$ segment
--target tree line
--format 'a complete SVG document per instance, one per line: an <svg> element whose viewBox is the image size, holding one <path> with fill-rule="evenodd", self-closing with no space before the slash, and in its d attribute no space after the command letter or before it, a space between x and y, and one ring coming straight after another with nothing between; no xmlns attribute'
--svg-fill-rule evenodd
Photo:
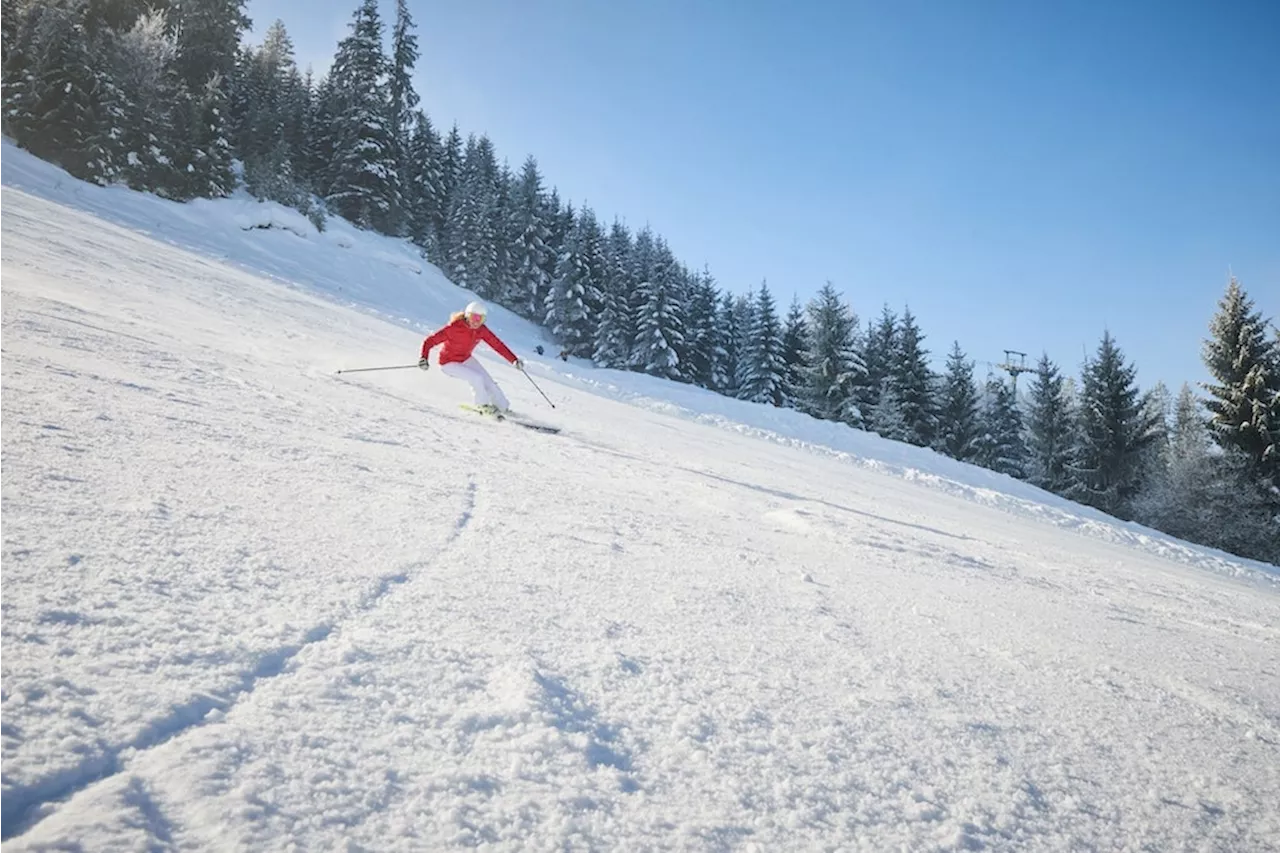
<svg viewBox="0 0 1280 853"><path fill-rule="evenodd" d="M1185 384L1175 398L1161 385L1143 392L1117 341L1107 332L1074 379L1045 355L1024 394L996 375L981 381L959 343L952 345L941 374L932 370L925 336L908 307L899 314L886 307L865 324L829 282L812 300L780 309L767 282L739 294L722 290L708 269L695 270L679 260L659 233L601 220L589 205L573 206L547 185L533 156L513 171L486 136L436 129L411 84L419 47L406 0L398 0L389 39L376 0L360 1L327 75L317 79L298 68L285 25L275 21L259 45L244 45L244 0L3 0L3 130L21 146L89 181L119 183L177 200L225 196L242 185L256 197L296 207L322 229L327 216L340 216L362 228L410 240L453 281L546 327L567 355L696 385L739 399L787 407L1003 472L1112 514L1243 555L1280 561L1280 336L1233 279L1213 320L1203 354L1213 381L1198 394Z"/></svg>

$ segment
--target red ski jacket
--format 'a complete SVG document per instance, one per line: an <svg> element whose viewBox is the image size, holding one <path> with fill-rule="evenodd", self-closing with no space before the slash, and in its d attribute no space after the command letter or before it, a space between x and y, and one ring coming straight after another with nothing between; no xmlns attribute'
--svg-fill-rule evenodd
<svg viewBox="0 0 1280 853"><path fill-rule="evenodd" d="M513 364L517 360L515 354L483 323L477 328L472 328L467 322L464 316L458 315L448 324L425 339L422 348L422 357L427 358L431 349L437 345L443 344L438 360L441 365L466 361L472 354L478 343L482 340L503 357Z"/></svg>

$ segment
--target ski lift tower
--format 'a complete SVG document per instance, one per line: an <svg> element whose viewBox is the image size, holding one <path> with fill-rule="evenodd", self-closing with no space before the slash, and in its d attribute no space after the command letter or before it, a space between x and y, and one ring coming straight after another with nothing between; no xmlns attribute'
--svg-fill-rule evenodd
<svg viewBox="0 0 1280 853"><path fill-rule="evenodd" d="M1033 372L1035 369L1026 365L1026 353L1009 350L1004 350L1005 356L1005 361L997 366L999 368L1009 373L1012 378L1013 388L1016 397L1017 387L1017 378L1019 374L1024 373Z"/></svg>

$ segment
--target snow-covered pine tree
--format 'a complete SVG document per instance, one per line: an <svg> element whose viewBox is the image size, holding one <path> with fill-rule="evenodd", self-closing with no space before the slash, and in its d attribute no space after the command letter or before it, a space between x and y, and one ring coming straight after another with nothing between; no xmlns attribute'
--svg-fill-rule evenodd
<svg viewBox="0 0 1280 853"><path fill-rule="evenodd" d="M554 188L548 198L548 209L546 215L549 231L547 245L551 252L551 266L548 271L549 279L554 277L555 269L567 239L575 227L577 214L571 202L562 203L558 193Z"/></svg>
<svg viewBox="0 0 1280 853"><path fill-rule="evenodd" d="M1069 493L1070 497L1121 518L1131 518L1131 503L1143 486L1144 456L1149 445L1159 434L1144 406L1135 382L1136 369L1125 362L1122 352L1108 331L1104 335L1096 354L1084 367L1076 448L1073 452L1075 480Z"/></svg>
<svg viewBox="0 0 1280 853"><path fill-rule="evenodd" d="M411 235L415 225L421 226L418 209L424 201L417 195L422 186L416 175L424 166L412 160L415 124L414 113L420 99L412 84L412 72L419 55L415 26L406 0L396 0L396 18L393 26L388 85L390 128L395 148L397 171L400 177L400 208L392 217L396 235Z"/></svg>
<svg viewBox="0 0 1280 853"><path fill-rule="evenodd" d="M34 106L39 97L38 76L38 61L39 51L36 35L40 30L40 19L47 10L46 6L29 4L26 0L3 0L3 7L0 11L0 26L3 30L3 59L0 67L3 90L2 126L4 135L13 137L22 147L29 147L28 133L33 119Z"/></svg>
<svg viewBox="0 0 1280 853"><path fill-rule="evenodd" d="M237 151L243 163L246 188L256 197L273 200L306 211L309 206L309 190L303 177L306 146L303 137L308 106L306 94L294 60L292 43L282 22L277 20L269 27L260 50L248 49L243 55L236 88L234 132Z"/></svg>
<svg viewBox="0 0 1280 853"><path fill-rule="evenodd" d="M1165 468L1150 478L1141 494L1135 498L1134 515L1144 523L1183 539L1204 542L1215 513L1210 498L1214 468L1209 452L1209 437L1200 402L1196 400L1190 386L1184 383L1175 402L1164 456Z"/></svg>
<svg viewBox="0 0 1280 853"><path fill-rule="evenodd" d="M946 372L942 381L939 411L939 428L935 444L936 449L952 458L966 462L973 461L977 455L981 426L979 419L979 397L974 375L974 363L967 359L958 341L955 341L946 363Z"/></svg>
<svg viewBox="0 0 1280 853"><path fill-rule="evenodd" d="M990 377L987 382L985 399L981 409L979 434L975 442L975 462L991 470L1020 479L1025 478L1026 452L1021 415L1013 389L1010 384L998 378Z"/></svg>
<svg viewBox="0 0 1280 853"><path fill-rule="evenodd" d="M173 137L174 195L184 198L226 196L234 188L235 180L232 170L231 128L229 124L229 85L234 76L240 39L251 23L243 10L247 0L170 0L170 21L175 38L176 51L173 67L179 81L177 99L172 108L176 123L170 132Z"/></svg>
<svg viewBox="0 0 1280 853"><path fill-rule="evenodd" d="M647 226L636 233L628 260L627 274L630 291L626 294L627 306L628 331L631 336L629 344L630 359L629 368L643 371L644 365L643 356L638 349L640 330L640 318L645 309L647 291L642 290L642 284L647 284L653 275L654 265L655 240L652 232Z"/></svg>
<svg viewBox="0 0 1280 853"><path fill-rule="evenodd" d="M543 318L551 282L545 270L550 264L550 250L547 244L550 231L545 219L546 200L536 160L531 155L525 161L515 187L513 202L513 231L516 241L512 251L513 281L514 292L511 296L511 307L527 319Z"/></svg>
<svg viewBox="0 0 1280 853"><path fill-rule="evenodd" d="M225 116L228 111L227 86L219 76L211 76L198 91L190 93L186 101L188 120L187 132L178 141L178 157L175 163L180 180L178 184L182 198L218 198L228 196L235 188L237 181L232 167L234 156ZM292 169L290 164L284 166L292 181Z"/></svg>
<svg viewBox="0 0 1280 853"><path fill-rule="evenodd" d="M894 379L903 413L908 429L907 441L918 446L926 447L931 446L937 433L938 423L935 408L935 377L928 364L929 351L923 347L924 336L909 308L905 308L899 325L898 346L898 360L894 368Z"/></svg>
<svg viewBox="0 0 1280 853"><path fill-rule="evenodd" d="M743 377L738 393L739 399L781 406L784 401L785 376L786 368L784 357L782 326L767 281L763 281L757 295L751 325L748 332Z"/></svg>
<svg viewBox="0 0 1280 853"><path fill-rule="evenodd" d="M803 306L795 294L783 323L783 359L784 363L783 406L801 410L805 408L807 384L807 371L809 366L806 359L806 354L809 347L809 329Z"/></svg>
<svg viewBox="0 0 1280 853"><path fill-rule="evenodd" d="M442 153L441 142L428 117L421 109L413 112L413 128L409 143L405 196L409 235L413 243L421 248L427 258L436 263L443 262L440 235L436 226L443 218L439 209L443 196L441 167Z"/></svg>
<svg viewBox="0 0 1280 853"><path fill-rule="evenodd" d="M897 390L895 382L889 376L882 380L877 400L870 412L868 423L869 429L882 437L892 440L906 442L910 432Z"/></svg>
<svg viewBox="0 0 1280 853"><path fill-rule="evenodd" d="M232 79L242 34L252 25L245 11L247 0L168 0L148 5L162 10L167 7L176 38L176 53L174 69L188 92L199 92L213 76L225 81Z"/></svg>
<svg viewBox="0 0 1280 853"><path fill-rule="evenodd" d="M389 95L387 86L388 62L382 51L382 23L379 16L377 0L362 0L350 24L351 34L340 41L329 77L333 114L331 132L333 143L333 164L326 202L331 210L357 225L389 234L399 233L402 204L396 140L391 124Z"/></svg>
<svg viewBox="0 0 1280 853"><path fill-rule="evenodd" d="M582 357L590 356L593 349L591 314L588 306L594 286L589 256L588 236L583 222L589 217L594 221L594 217L589 208L584 208L575 225L564 241L547 299L544 323L566 351L571 355Z"/></svg>
<svg viewBox="0 0 1280 853"><path fill-rule="evenodd" d="M331 78L326 75L315 85L309 122L308 147L305 169L305 175L314 192L322 198L327 196L333 180L334 154L336 147L336 136L335 117L338 106Z"/></svg>
<svg viewBox="0 0 1280 853"><path fill-rule="evenodd" d="M462 184L454 194L454 207L449 218L451 235L447 265L447 271L451 280L485 298L491 298L496 266L495 240L492 231L492 212L495 206L495 189L489 166L492 148L484 145L485 140L469 137L464 158Z"/></svg>
<svg viewBox="0 0 1280 853"><path fill-rule="evenodd" d="M0 66L7 62L16 44L19 30L19 20L25 0L3 0L0 4Z"/></svg>
<svg viewBox="0 0 1280 853"><path fill-rule="evenodd" d="M637 288L642 301L642 308L639 314L635 353L640 370L649 374L665 378L680 380L684 378L679 353L684 345L684 308L676 279L678 272L674 258L664 240L653 240L652 265L648 279L640 281Z"/></svg>
<svg viewBox="0 0 1280 853"><path fill-rule="evenodd" d="M493 282L493 297L506 306L513 305L517 300L516 267L518 259L518 236L515 214L515 179L505 160L498 171L494 201L491 211L491 232L493 236L495 263Z"/></svg>
<svg viewBox="0 0 1280 853"><path fill-rule="evenodd" d="M1039 487L1058 494L1066 494L1073 481L1072 451L1075 445L1074 419L1069 395L1058 367L1046 354L1042 354L1035 371L1029 391L1029 408L1027 422L1027 466L1028 480Z"/></svg>
<svg viewBox="0 0 1280 853"><path fill-rule="evenodd" d="M154 11L141 15L131 28L114 39L114 59L109 73L117 88L121 133L114 141L119 145L114 159L121 164L119 173L132 189L154 192L169 198L186 198L183 177L175 166L179 159L178 147L184 140L181 130L190 103L174 70L177 46L164 12Z"/></svg>
<svg viewBox="0 0 1280 853"><path fill-rule="evenodd" d="M735 396L737 389L737 366L744 332L739 328L737 307L738 298L726 291L719 296L716 312L716 324L720 345L713 367L714 384L712 389L726 396Z"/></svg>
<svg viewBox="0 0 1280 853"><path fill-rule="evenodd" d="M695 383L695 371L691 360L689 330L690 303L698 282L698 276L682 262L676 260L672 255L674 272L672 276L674 299L679 307L681 324L683 331L681 341L676 350L679 360L679 382Z"/></svg>
<svg viewBox="0 0 1280 853"><path fill-rule="evenodd" d="M420 55L414 23L406 0L396 0L396 19L393 27L389 89L390 104L393 130L399 139L406 140L413 124L414 112L420 100L412 82L413 69Z"/></svg>
<svg viewBox="0 0 1280 853"><path fill-rule="evenodd" d="M866 368L860 352L858 336L859 320L828 281L807 306L809 333L804 359L807 366L803 374L802 395L802 409L815 417L841 422L859 428L866 428L866 415L859 405L859 392L866 380Z"/></svg>
<svg viewBox="0 0 1280 853"><path fill-rule="evenodd" d="M1173 401L1166 385L1160 380L1141 397L1142 412L1140 417L1151 424L1152 435L1151 440L1141 452L1140 462L1141 470L1139 477L1142 484L1142 493L1160 492L1164 490L1169 463L1171 422ZM1140 513L1134 517L1145 523ZM1140 495L1135 497L1135 503L1141 499Z"/></svg>
<svg viewBox="0 0 1280 853"><path fill-rule="evenodd" d="M441 190L436 227L437 237L440 243L439 256L447 265L453 256L455 238L457 230L452 217L458 205L458 197L463 190L464 170L466 155L463 140L456 122L444 141L441 154L440 184ZM469 144L474 145L473 139Z"/></svg>
<svg viewBox="0 0 1280 853"><path fill-rule="evenodd" d="M581 234L580 249L586 258L590 275L591 287L587 294L587 305L590 316L591 339L583 356L589 359L594 352L594 347L596 331L604 304L603 292L610 270L608 238L593 209L585 206L580 213L578 226Z"/></svg>
<svg viewBox="0 0 1280 853"><path fill-rule="evenodd" d="M18 12L17 21L6 21L16 32L4 68L4 127L17 143L40 158L59 164L79 178L100 181L112 179L118 145L114 137L125 131L111 113L102 96L114 86L104 68L103 43L91 43L86 28L85 5L30 3Z"/></svg>
<svg viewBox="0 0 1280 853"><path fill-rule="evenodd" d="M734 354L733 396L741 398L750 370L750 355L751 343L750 332L754 324L754 315L757 301L754 289L750 289L746 293L738 295L734 300L732 308L732 319L728 326L733 336L733 341L730 349Z"/></svg>
<svg viewBox="0 0 1280 853"><path fill-rule="evenodd" d="M861 342L861 355L866 372L857 394L857 400L862 411L869 417L869 413L875 410L881 391L887 384L897 390L897 382L899 359L899 320L885 304L878 321L868 321L867 332ZM900 398L894 402L894 407L900 403Z"/></svg>
<svg viewBox="0 0 1280 853"><path fill-rule="evenodd" d="M689 299L686 317L686 347L687 351L686 366L689 380L698 386L710 389L714 387L715 375L716 349L720 345L716 311L719 297L711 271L706 267L701 273L693 276L689 286Z"/></svg>
<svg viewBox="0 0 1280 853"><path fill-rule="evenodd" d="M622 223L615 219L611 228L606 247L606 270L601 292L601 309L596 327L595 348L592 357L595 363L602 367L621 369L628 366L634 334L635 322L630 312L629 299L631 288L629 269L632 246L630 233Z"/></svg>
<svg viewBox="0 0 1280 853"><path fill-rule="evenodd" d="M1280 426L1272 417L1276 395L1280 394L1280 344L1267 339L1267 322L1233 276L1210 324L1210 336L1203 344L1202 357L1214 381L1203 385L1210 396L1205 404L1210 414L1209 429L1214 441L1227 452L1241 453L1254 472L1256 480L1266 488L1280 487L1280 460L1267 450L1275 444L1275 435Z"/></svg>

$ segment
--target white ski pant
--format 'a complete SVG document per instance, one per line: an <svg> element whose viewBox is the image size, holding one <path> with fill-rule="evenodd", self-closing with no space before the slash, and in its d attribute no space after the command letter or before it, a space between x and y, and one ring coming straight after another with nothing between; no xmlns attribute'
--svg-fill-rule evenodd
<svg viewBox="0 0 1280 853"><path fill-rule="evenodd" d="M441 370L447 375L467 382L472 388L474 404L479 405L493 405L504 411L510 408L507 398L486 370L475 358L471 357L462 362L454 362L441 365Z"/></svg>

